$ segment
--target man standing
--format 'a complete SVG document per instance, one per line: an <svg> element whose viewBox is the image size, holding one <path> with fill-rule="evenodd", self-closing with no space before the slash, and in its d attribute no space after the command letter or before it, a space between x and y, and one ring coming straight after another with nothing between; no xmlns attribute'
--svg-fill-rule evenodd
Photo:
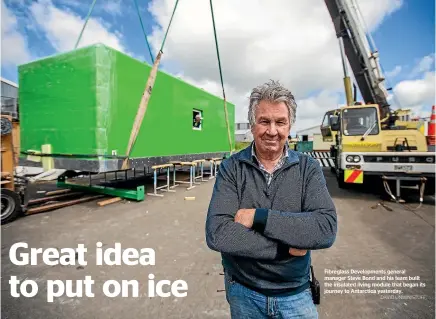
<svg viewBox="0 0 436 319"><path fill-rule="evenodd" d="M209 248L221 253L225 276L226 297L230 307L232 318L318 318L318 313L312 299L310 288L310 267L311 263L310 250L329 248L335 241L337 229L337 219L335 207L329 194L321 167L313 158L288 149L287 138L296 115L296 104L292 93L277 82L272 81L254 89L251 94L248 116L254 140L250 146L224 160L220 166L208 211L206 226L206 240Z"/></svg>

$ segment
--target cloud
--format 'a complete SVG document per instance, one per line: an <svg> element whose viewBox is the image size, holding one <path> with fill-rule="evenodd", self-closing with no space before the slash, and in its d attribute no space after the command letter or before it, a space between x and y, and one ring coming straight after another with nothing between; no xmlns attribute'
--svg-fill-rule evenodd
<svg viewBox="0 0 436 319"><path fill-rule="evenodd" d="M124 13L131 13L131 5L130 1L124 1L123 6L121 6L121 0L111 0L107 1L96 1L92 14L97 15L104 13L114 16L120 16ZM68 7L73 8L76 12L85 13L87 14L91 7L92 1L90 1L84 4L82 0L54 0L56 6L61 7Z"/></svg>
<svg viewBox="0 0 436 319"><path fill-rule="evenodd" d="M396 67L390 71L386 72L386 76L389 78L393 78L400 74L402 70L402 66L400 65L396 65L398 66L394 66Z"/></svg>
<svg viewBox="0 0 436 319"><path fill-rule="evenodd" d="M419 60L419 61L416 65L411 72L411 76L413 77L420 74L430 71L435 61L435 55L434 53L426 56Z"/></svg>
<svg viewBox="0 0 436 319"><path fill-rule="evenodd" d="M417 115L425 117L428 116L431 111L431 107L434 103L435 99L435 74L434 70L435 54L433 53L416 60L416 63L412 70L410 75L407 80L403 80L395 85L392 92L389 96L389 100L392 109L405 108L411 109Z"/></svg>
<svg viewBox="0 0 436 319"><path fill-rule="evenodd" d="M292 132L318 125L321 125L324 115L327 111L332 110L340 106L342 97L343 94L337 92L335 93L327 90L323 90L318 94L305 99L297 100L297 120L294 126L291 130Z"/></svg>
<svg viewBox="0 0 436 319"><path fill-rule="evenodd" d="M81 30L84 24L84 20L74 12L68 9L63 10L58 8L49 0L41 0L33 3L30 7L31 13L39 28L43 30L47 38L55 49L59 52L65 52L73 49L78 38ZM98 18L89 18L88 23L84 31L79 47L86 46L97 43L102 43L115 49L123 52L128 53L122 43L122 38L121 34L115 31L111 33L111 25Z"/></svg>
<svg viewBox="0 0 436 319"><path fill-rule="evenodd" d="M108 2L106 2L104 3L102 9L107 13L111 15L118 16L122 14L121 5L121 0L112 0Z"/></svg>
<svg viewBox="0 0 436 319"><path fill-rule="evenodd" d="M395 99L392 107L410 108L418 115L424 116L431 111L431 107L434 103L435 99L435 72L426 72L422 78L415 80L408 80L400 82L394 87L393 92Z"/></svg>
<svg viewBox="0 0 436 319"><path fill-rule="evenodd" d="M214 13L226 91L229 100L237 105L237 121L246 121L246 112L248 104L246 97L253 87L272 79L278 80L291 89L297 100L302 101L297 116L297 123L301 121L307 124L315 125L320 122L325 111L336 106L336 94L343 91L343 75L339 49L333 25L324 1L320 0L302 1L298 0L246 1L223 0L214 3ZM186 77L201 83L215 83L213 87L220 86L219 74L209 1L191 0L179 4L165 45L162 63L176 64ZM155 52L159 49L176 0L153 0L148 7L157 24L149 38ZM374 30L387 15L391 14L403 4L400 0L365 0L359 2L364 16L370 30ZM317 97L310 99L314 92L320 92ZM304 108L310 108L310 112L306 112Z"/></svg>
<svg viewBox="0 0 436 319"><path fill-rule="evenodd" d="M31 55L28 49L26 38L19 32L18 27L17 19L7 6L5 4L3 0L1 2L1 36L2 40L1 47L1 62L3 67L15 66L19 64L27 62L31 57Z"/></svg>
<svg viewBox="0 0 436 319"><path fill-rule="evenodd" d="M403 0L380 0L376 1L370 0L354 0L350 2L356 4L362 14L364 22L367 28L367 32L372 32L376 30L381 24L385 18L391 15L395 12L401 8L404 2Z"/></svg>

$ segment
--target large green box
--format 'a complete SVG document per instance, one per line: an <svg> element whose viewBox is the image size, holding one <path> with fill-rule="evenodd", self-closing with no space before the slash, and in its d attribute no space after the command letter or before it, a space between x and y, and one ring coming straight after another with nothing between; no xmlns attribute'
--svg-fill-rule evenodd
<svg viewBox="0 0 436 319"><path fill-rule="evenodd" d="M130 135L139 104L152 66L103 45L98 44L36 61L19 66L19 91L21 138L21 152L41 151L42 145L50 145L55 167L60 168L93 171L107 171L120 168L120 164L125 156ZM224 100L159 70L146 114L131 154L131 168L161 163L168 159L177 160L195 159L222 156L230 151L223 101ZM233 104L227 103L232 146L234 149L234 125L235 109ZM193 128L193 111L201 111L202 121L201 131Z"/></svg>

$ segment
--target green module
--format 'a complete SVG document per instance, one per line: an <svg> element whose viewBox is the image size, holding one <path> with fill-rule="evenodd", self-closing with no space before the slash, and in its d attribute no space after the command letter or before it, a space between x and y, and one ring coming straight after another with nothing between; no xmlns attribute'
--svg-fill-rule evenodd
<svg viewBox="0 0 436 319"><path fill-rule="evenodd" d="M99 44L38 60L19 66L19 90L21 141L20 147L22 154L39 154L43 159L52 161L54 168L99 172L118 170L126 156L127 146L140 101L150 72L151 66L106 46ZM162 71L158 71L148 107L135 143L130 154L129 166L138 168L159 164L173 160L190 160L224 156L230 152L223 99L206 92ZM234 149L234 134L235 108L233 104L227 103L232 149ZM201 118L200 125L194 121L197 115Z"/></svg>

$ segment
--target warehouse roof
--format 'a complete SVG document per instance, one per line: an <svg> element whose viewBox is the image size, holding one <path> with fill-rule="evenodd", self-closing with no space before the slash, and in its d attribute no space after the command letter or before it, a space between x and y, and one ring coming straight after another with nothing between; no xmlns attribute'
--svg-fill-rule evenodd
<svg viewBox="0 0 436 319"><path fill-rule="evenodd" d="M2 77L0 77L1 81L2 82L3 82L12 86L18 88L18 85L17 84Z"/></svg>
<svg viewBox="0 0 436 319"><path fill-rule="evenodd" d="M316 125L316 126L311 127L297 131L297 134L300 135L311 135L315 133L319 133L321 132L320 127L320 125Z"/></svg>

